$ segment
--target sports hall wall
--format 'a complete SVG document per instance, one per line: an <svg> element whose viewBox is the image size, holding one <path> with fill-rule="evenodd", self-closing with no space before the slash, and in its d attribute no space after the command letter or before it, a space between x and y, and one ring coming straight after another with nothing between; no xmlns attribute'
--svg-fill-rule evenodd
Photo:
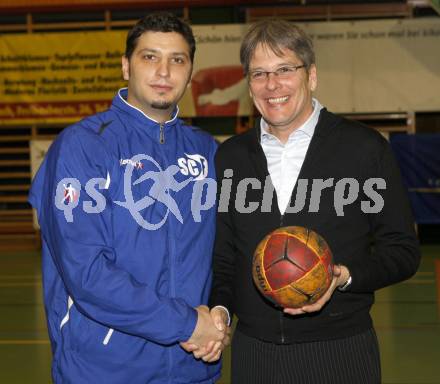
<svg viewBox="0 0 440 384"><path fill-rule="evenodd" d="M329 8L296 5L287 10L284 5L269 8L265 2L234 2L228 6L219 6L215 1L201 7L199 2L187 1L183 7L176 6L176 2L166 2L172 11L192 22L197 42L197 48L192 81L180 105L181 116L206 129L220 139L247 129L253 124L255 114L241 69L238 54L241 39L250 21L261 17L274 16L289 18L299 24L311 35L316 49L319 81L316 97L332 111L363 121L380 130L393 141L396 133L412 134L412 138L400 139L394 147L400 159L422 157L409 165L408 187L420 212L434 206L434 212L419 218L419 224L440 224L440 174L422 164L437 162L436 149L424 150L437 141L440 123L440 18L436 12L406 11L402 8L366 8L359 4L346 5L345 11L335 8L329 19ZM136 1L108 1L104 4L96 1L69 1L30 1L2 2L0 21L0 238L10 242L15 237L29 236L31 247L36 239L32 221L32 213L25 199L32 176L54 136L65 126L85 116L104 110L109 104L116 90L124 85L120 71L120 58L123 53L126 31L136 19L157 6L160 2ZM420 142L418 133L434 133L431 139ZM348 9L353 17L347 17Z"/></svg>

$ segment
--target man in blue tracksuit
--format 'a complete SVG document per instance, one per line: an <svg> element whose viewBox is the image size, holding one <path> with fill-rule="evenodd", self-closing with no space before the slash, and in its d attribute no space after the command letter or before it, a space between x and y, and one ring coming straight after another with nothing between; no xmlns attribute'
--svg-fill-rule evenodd
<svg viewBox="0 0 440 384"><path fill-rule="evenodd" d="M125 55L122 59L122 71L129 88L118 91L108 111L87 118L64 130L52 145L33 183L29 199L37 211L42 234L44 299L53 355L52 376L55 383L214 383L220 376L220 348L214 347L229 342L227 327L214 322L206 306L211 284L211 257L215 227L215 189L213 159L216 148L214 140L208 135L183 123L177 116L177 105L190 79L195 48L194 38L190 27L169 13L151 14L138 22L128 34Z"/></svg>

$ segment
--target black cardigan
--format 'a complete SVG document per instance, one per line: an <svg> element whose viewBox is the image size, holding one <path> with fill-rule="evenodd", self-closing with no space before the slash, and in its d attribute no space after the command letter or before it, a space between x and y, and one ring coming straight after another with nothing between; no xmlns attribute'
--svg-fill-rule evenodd
<svg viewBox="0 0 440 384"><path fill-rule="evenodd" d="M218 188L220 194L225 169L233 169L231 196L227 212L218 212L216 240L213 263L213 283L209 306L222 305L238 317L238 328L249 336L276 343L288 343L346 337L363 331L372 326L369 310L374 300L374 291L408 278L416 272L421 258L407 195L401 181L399 171L387 141L375 130L355 122L343 119L322 108L318 122L298 178L309 180L306 204L300 212L280 214L275 192L270 212L262 212L263 189L247 189L246 202L260 202L259 208L252 213L237 212L235 195L238 182L245 178L257 178L263 186L268 173L266 158L259 142L260 134L259 126L243 134L229 139L219 147L216 157ZM331 299L320 312L298 316L287 315L263 298L253 284L251 267L254 250L261 239L277 227L297 225L312 229L324 237L332 250L335 263L346 265L354 281L347 292L335 291ZM354 203L345 206L343 216L337 214L334 204L334 185L343 178L355 178L359 183L359 197ZM384 205L380 213L364 213L361 208L361 201L374 202L363 191L364 181L372 177L383 178L386 182L386 190L375 189L383 197ZM333 187L322 190L318 212L309 212L310 194L312 179L334 179ZM291 196L296 197L297 184ZM222 189L227 190L227 181ZM295 206L293 197L290 205ZM224 210L221 204L219 211Z"/></svg>

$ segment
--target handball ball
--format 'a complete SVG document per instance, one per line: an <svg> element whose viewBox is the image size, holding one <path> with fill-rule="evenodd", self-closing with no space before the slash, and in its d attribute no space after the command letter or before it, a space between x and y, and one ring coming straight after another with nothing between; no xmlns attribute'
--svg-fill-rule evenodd
<svg viewBox="0 0 440 384"><path fill-rule="evenodd" d="M298 226L290 226L277 229L266 236L259 244L254 254L253 261L253 279L260 292L273 303L284 308L296 308L315 303L326 291L330 285L333 275L332 253L325 240L317 233L309 229Z"/></svg>

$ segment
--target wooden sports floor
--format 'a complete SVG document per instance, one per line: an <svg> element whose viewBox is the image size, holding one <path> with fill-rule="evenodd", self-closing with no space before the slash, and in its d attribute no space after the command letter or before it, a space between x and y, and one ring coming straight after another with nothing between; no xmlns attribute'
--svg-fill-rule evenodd
<svg viewBox="0 0 440 384"><path fill-rule="evenodd" d="M440 245L422 246L423 258L420 270L411 280L378 292L372 312L381 347L383 384L440 384ZM0 384L50 383L50 347L47 336L41 288L40 254L35 252L22 252L8 253L2 252L0 256ZM229 351L225 351L223 377L218 383L222 384L229 383Z"/></svg>

